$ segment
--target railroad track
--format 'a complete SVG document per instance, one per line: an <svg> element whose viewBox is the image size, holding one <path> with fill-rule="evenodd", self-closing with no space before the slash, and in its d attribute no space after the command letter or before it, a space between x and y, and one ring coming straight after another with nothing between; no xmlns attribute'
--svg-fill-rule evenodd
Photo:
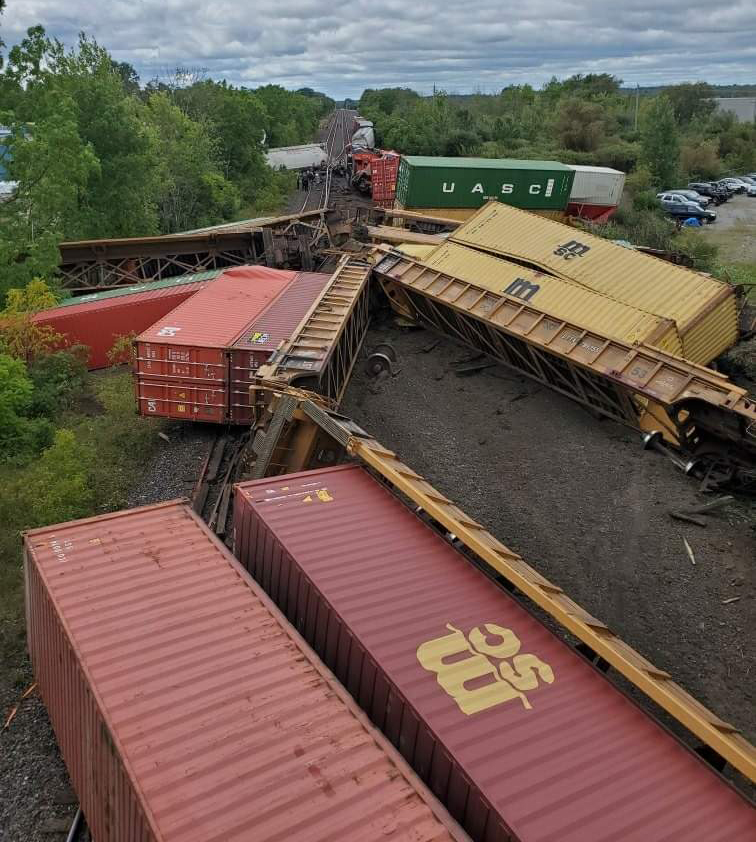
<svg viewBox="0 0 756 842"><path fill-rule="evenodd" d="M233 484L240 479L250 432L244 427L219 430L216 436L200 471L191 499L193 508L219 537L224 537L233 501L231 497Z"/></svg>
<svg viewBox="0 0 756 842"><path fill-rule="evenodd" d="M346 109L338 109L332 114L328 127L325 143L327 158L326 170L322 183L310 186L305 197L300 213L327 207L329 202L334 176L334 168L346 162L346 149L350 136L350 124L353 112Z"/></svg>

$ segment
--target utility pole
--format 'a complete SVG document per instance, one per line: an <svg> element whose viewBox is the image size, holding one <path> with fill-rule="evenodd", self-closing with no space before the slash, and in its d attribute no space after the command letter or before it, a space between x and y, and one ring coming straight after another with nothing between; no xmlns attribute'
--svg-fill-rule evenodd
<svg viewBox="0 0 756 842"><path fill-rule="evenodd" d="M636 100L635 105L634 128L637 133L638 125L639 98L639 86L637 83L636 88Z"/></svg>

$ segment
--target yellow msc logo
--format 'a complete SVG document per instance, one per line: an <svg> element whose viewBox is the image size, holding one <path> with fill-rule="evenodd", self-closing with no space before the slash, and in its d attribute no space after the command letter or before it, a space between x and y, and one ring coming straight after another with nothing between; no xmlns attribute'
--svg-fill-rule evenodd
<svg viewBox="0 0 756 842"><path fill-rule="evenodd" d="M450 624L445 625L452 633L420 644L417 650L418 661L427 671L436 673L438 683L455 701L463 713L470 715L518 698L526 710L533 708L524 692L536 690L539 686L539 679L547 684L554 683L553 668L532 654L518 654L522 643L512 630L492 623L485 623L485 633L478 627L473 628L467 639L463 632Z"/></svg>

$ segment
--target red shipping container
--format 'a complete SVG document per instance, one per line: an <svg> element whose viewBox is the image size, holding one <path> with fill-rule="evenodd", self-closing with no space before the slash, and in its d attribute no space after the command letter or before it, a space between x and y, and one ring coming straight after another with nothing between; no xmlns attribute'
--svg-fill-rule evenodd
<svg viewBox="0 0 756 842"><path fill-rule="evenodd" d="M391 207L395 198L396 185L400 160L400 155L385 154L380 158L371 159L371 184L372 198L376 204L386 207Z"/></svg>
<svg viewBox="0 0 756 842"><path fill-rule="evenodd" d="M249 388L259 366L267 362L281 342L289 337L310 309L330 279L330 275L322 273L303 273L298 274L281 295L272 302L260 316L247 326L242 334L234 343L230 351L231 383L229 418L234 423L249 424L252 419Z"/></svg>
<svg viewBox="0 0 756 842"><path fill-rule="evenodd" d="M267 597L187 505L176 501L33 530L25 535L27 633L32 666L74 788L96 842L301 842L313 840L445 842L468 839L356 705Z"/></svg>
<svg viewBox="0 0 756 842"><path fill-rule="evenodd" d="M141 414L219 423L228 422L229 392L229 349L263 311L290 285L298 273L257 266L243 266L224 271L213 283L172 311L141 334L136 340L135 387L138 410Z"/></svg>
<svg viewBox="0 0 756 842"><path fill-rule="evenodd" d="M365 470L351 465L249 482L235 487L235 553L366 711L475 840L534 842L700 840L729 842L756 838L756 812L729 784L618 689L608 679L483 574Z"/></svg>
<svg viewBox="0 0 756 842"><path fill-rule="evenodd" d="M50 327L65 337L65 346L80 344L90 347L88 366L90 370L107 367L110 363L107 356L117 338L133 333L140 333L203 288L221 273L219 269L146 284L137 284L116 290L84 296L67 301L64 305L36 313L32 319L35 324Z"/></svg>

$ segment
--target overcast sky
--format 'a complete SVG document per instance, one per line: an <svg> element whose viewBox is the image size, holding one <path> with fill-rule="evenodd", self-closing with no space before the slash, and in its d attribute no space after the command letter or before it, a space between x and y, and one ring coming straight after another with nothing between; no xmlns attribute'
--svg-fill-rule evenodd
<svg viewBox="0 0 756 842"><path fill-rule="evenodd" d="M80 29L95 37L118 60L132 62L144 81L178 66L205 67L208 76L251 87L270 82L292 88L310 85L337 98L358 96L365 87L408 86L427 93L436 85L451 92L490 91L525 82L538 86L553 76L564 77L579 72L608 72L621 77L627 85L664 84L697 79L717 83L756 83L756 0L522 0L513 4L500 0L481 0L432 3L416 0L108 0L8 0L0 31L7 46L18 41L27 27L39 23L66 44L73 44Z"/></svg>

